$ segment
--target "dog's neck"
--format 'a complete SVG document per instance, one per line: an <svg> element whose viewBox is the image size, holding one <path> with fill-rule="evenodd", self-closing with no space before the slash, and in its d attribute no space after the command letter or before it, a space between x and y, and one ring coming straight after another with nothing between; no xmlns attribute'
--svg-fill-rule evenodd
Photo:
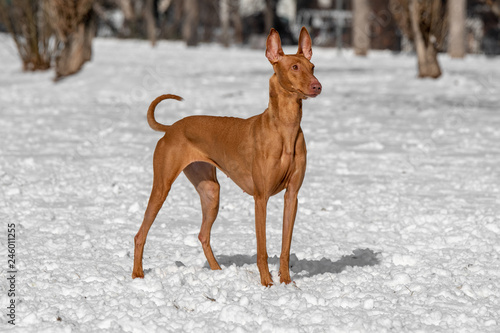
<svg viewBox="0 0 500 333"><path fill-rule="evenodd" d="M281 86L275 73L270 79L269 102L269 106L265 113L270 124L279 134L282 138L284 151L288 157L294 155L296 141L298 136L301 131L300 124L302 116L302 100L297 93L290 92Z"/></svg>
<svg viewBox="0 0 500 333"><path fill-rule="evenodd" d="M278 122L284 125L299 128L302 116L302 100L297 93L291 92L282 87L278 80L277 75L273 74L269 81L269 99L268 112L270 113L272 121Z"/></svg>

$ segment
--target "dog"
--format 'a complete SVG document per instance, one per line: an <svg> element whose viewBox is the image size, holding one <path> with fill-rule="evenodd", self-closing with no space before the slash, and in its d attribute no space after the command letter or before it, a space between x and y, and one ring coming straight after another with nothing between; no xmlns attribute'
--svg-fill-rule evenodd
<svg viewBox="0 0 500 333"><path fill-rule="evenodd" d="M292 235L298 204L297 196L303 181L306 168L306 147L301 126L302 100L320 95L322 86L314 75L314 66L310 61L312 54L312 40L305 26L300 31L297 54L285 55L282 49L280 37L276 29L271 29L266 41L266 56L275 71L269 82L269 107L261 114L245 119L231 117L193 116L184 118L171 125L160 124L155 120L154 113L156 107L163 99L183 100L177 95L161 95L153 101L148 110L147 119L151 129L165 133L156 146L153 159L154 177L152 191L142 224L135 238L133 278L143 278L142 257L148 232L166 198L175 179L183 171L200 196L203 216L199 237L203 250L211 269L216 270L221 269L210 247L210 232L219 210L219 185L216 174L217 168L233 180L242 190L255 198L255 220L257 243L257 262L262 286L271 286L273 282L267 262L268 256L266 246L266 220L267 204L270 197L285 189L282 244L279 273L281 283L290 284L289 260Z"/></svg>

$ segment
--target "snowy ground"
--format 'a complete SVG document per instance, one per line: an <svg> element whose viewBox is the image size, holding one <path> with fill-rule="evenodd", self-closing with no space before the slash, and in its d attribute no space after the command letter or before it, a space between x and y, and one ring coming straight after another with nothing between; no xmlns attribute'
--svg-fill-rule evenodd
<svg viewBox="0 0 500 333"><path fill-rule="evenodd" d="M414 57L374 51L365 59L327 49L314 48L313 62L324 91L318 98L304 102L303 128L308 146L308 168L300 196L300 205L292 245L293 285L262 288L255 260L256 247L252 199L221 174L221 210L212 232L212 246L224 270L210 271L197 238L201 220L198 196L186 178L180 176L149 234L144 256L145 280L131 280L134 235L140 226L152 183L152 153L160 134L151 130L144 119L150 101L161 93L176 93L185 98L185 102L166 101L157 109L157 118L166 124L191 114L227 115L249 117L266 109L268 98L268 79L273 72L262 51L204 46L191 50L178 43L163 42L154 50L144 41L95 40L94 57L81 73L54 85L51 73L22 73L11 41L0 35L0 218L2 223L0 279L1 331L16 329L27 332L500 332L500 60L475 57L458 60L441 57L444 76L438 80L417 80ZM278 260L281 244L282 194L271 199L268 211L268 249L273 277L277 282ZM7 226L14 223L16 236L15 297L9 297ZM16 301L15 326L7 324L10 299Z"/></svg>

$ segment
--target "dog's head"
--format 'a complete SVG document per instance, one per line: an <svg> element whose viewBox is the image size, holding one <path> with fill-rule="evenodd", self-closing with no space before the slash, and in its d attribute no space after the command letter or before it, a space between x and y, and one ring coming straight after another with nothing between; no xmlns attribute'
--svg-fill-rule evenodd
<svg viewBox="0 0 500 333"><path fill-rule="evenodd" d="M310 61L312 54L312 43L311 38L306 28L302 27L299 38L298 49L296 55L285 55L282 49L280 37L277 31L273 28L268 35L266 43L266 56L273 66L276 75L281 86L288 91L296 94L303 99L310 97L315 97L321 93L322 86L314 75L314 66Z"/></svg>

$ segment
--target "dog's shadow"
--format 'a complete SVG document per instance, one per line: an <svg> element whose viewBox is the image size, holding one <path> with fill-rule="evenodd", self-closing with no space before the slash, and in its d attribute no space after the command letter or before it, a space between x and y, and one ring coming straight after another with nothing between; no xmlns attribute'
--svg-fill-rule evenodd
<svg viewBox="0 0 500 333"><path fill-rule="evenodd" d="M377 253L370 249L355 249L352 255L348 255L342 256L339 260L335 261L325 258L318 260L309 260L305 259L299 260L295 254L290 254L290 270L295 273L302 273L295 277L297 278L304 277L310 277L321 274L328 273L341 273L347 266L356 267L374 266L380 263ZM229 256L221 255L217 257L218 263L222 266L228 266L235 265L238 267L248 264L256 264L256 255L251 256L247 255L233 255ZM268 259L268 263L271 265L279 265L279 256L275 256ZM204 267L209 268L208 261Z"/></svg>

